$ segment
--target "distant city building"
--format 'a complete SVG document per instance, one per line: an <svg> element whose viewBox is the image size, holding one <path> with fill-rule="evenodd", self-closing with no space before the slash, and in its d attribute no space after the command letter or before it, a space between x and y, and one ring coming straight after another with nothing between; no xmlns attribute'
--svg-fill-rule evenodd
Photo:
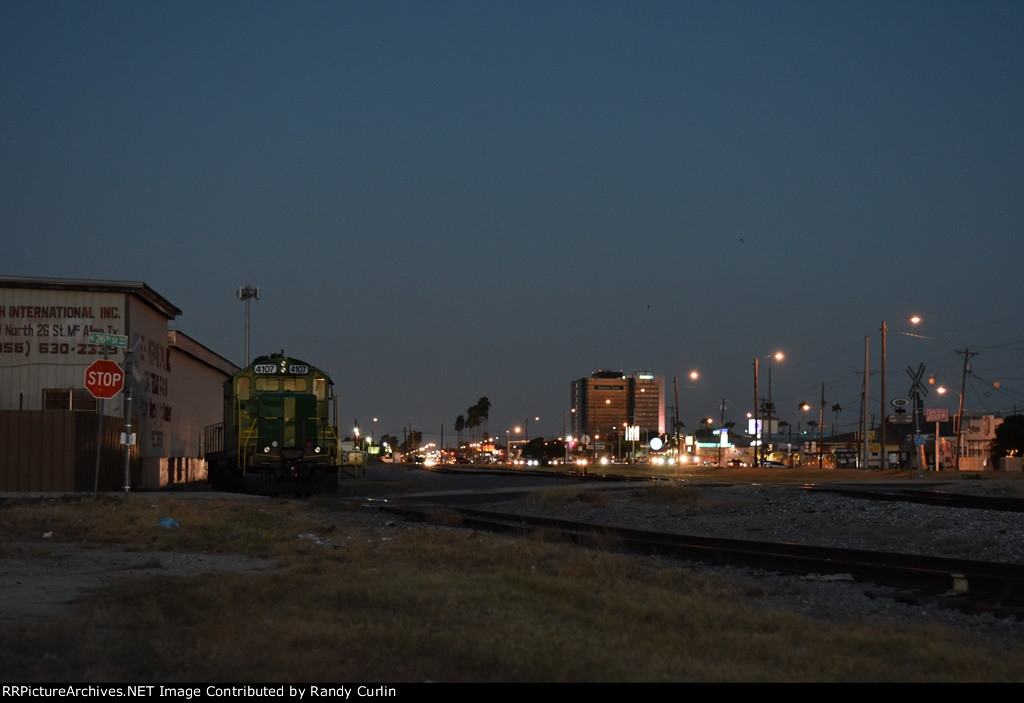
<svg viewBox="0 0 1024 703"><path fill-rule="evenodd" d="M645 371L637 371L630 379L630 395L632 424L639 427L640 437L648 437L663 434L666 430L664 377Z"/></svg>
<svg viewBox="0 0 1024 703"><path fill-rule="evenodd" d="M571 387L572 435L580 439L588 437L594 442L609 441L613 435L625 432L626 427L638 427L639 439L649 438L666 432L664 388L664 377L645 371L640 371L628 376L621 371L600 370L587 377L574 380Z"/></svg>

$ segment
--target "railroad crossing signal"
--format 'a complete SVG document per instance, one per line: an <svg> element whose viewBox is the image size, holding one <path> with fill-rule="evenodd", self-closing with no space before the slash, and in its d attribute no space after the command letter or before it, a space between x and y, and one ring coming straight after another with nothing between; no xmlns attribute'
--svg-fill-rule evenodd
<svg viewBox="0 0 1024 703"><path fill-rule="evenodd" d="M926 395L928 394L928 390L921 382L925 368L923 363L920 363L916 372L912 370L908 365L907 372L912 381L908 396L915 397L915 394Z"/></svg>
<svg viewBox="0 0 1024 703"><path fill-rule="evenodd" d="M103 359L94 361L86 370L84 385L96 399L108 399L112 398L122 391L124 386L124 373L117 363L112 360Z"/></svg>

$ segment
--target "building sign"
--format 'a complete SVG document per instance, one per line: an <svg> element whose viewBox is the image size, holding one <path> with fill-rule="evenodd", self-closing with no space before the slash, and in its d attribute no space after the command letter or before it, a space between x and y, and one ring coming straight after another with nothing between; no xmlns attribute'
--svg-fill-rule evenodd
<svg viewBox="0 0 1024 703"><path fill-rule="evenodd" d="M964 438L968 441L990 441L995 439L996 428L1003 423L1003 418L999 418L989 415L976 418L967 418L968 425L963 428L964 434Z"/></svg>
<svg viewBox="0 0 1024 703"><path fill-rule="evenodd" d="M22 396L42 397L48 389L77 388L115 399L104 408L107 415L123 414L127 398L131 398L132 419L139 424L139 446L163 451L174 415L169 389L170 359L166 322L161 315L141 312L133 318L130 340L127 327L131 299L122 292L20 288L0 288L0 407L17 408L24 404ZM85 377L86 372L96 360L118 360L123 372L123 388L112 396L105 383L93 384L89 379L103 381L101 376Z"/></svg>
<svg viewBox="0 0 1024 703"><path fill-rule="evenodd" d="M836 467L840 468L856 468L858 464L859 451L851 448L840 447L835 450Z"/></svg>
<svg viewBox="0 0 1024 703"><path fill-rule="evenodd" d="M86 364L96 358L114 354L120 350L112 344L92 343L89 338L91 334L121 335L124 331L123 295L97 292L80 292L70 293L61 291L6 289L0 301L0 366L13 366L32 363L43 364L76 363Z"/></svg>
<svg viewBox="0 0 1024 703"><path fill-rule="evenodd" d="M925 417L927 422L944 422L948 420L948 408L925 408Z"/></svg>

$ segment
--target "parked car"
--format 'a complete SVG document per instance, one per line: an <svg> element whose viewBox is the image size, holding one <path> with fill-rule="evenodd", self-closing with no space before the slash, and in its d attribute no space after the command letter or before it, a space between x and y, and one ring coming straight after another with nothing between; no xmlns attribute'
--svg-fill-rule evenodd
<svg viewBox="0 0 1024 703"><path fill-rule="evenodd" d="M728 461L726 465L729 467L743 467L747 466L746 462L740 459L735 458Z"/></svg>
<svg viewBox="0 0 1024 703"><path fill-rule="evenodd" d="M790 468L787 464L781 462L773 461L760 462L760 466L766 468Z"/></svg>

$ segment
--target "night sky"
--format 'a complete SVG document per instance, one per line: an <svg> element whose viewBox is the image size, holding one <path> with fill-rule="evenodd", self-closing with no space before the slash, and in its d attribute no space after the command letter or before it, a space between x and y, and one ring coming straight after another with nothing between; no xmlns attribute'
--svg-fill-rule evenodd
<svg viewBox="0 0 1024 703"><path fill-rule="evenodd" d="M869 414L880 415L880 327L887 323L887 396L905 396L918 366L954 391L925 405L957 407L966 350L972 353L964 400L969 411L1007 413L1024 407L1024 3L977 1L588 1L146 2L0 0L0 271L2 275L143 281L184 311L171 325L236 363L243 363L245 306L235 295L242 285L259 286L261 298L250 303L252 355L281 350L330 371L340 395L341 420L400 436L409 426L434 439L483 395L492 401L488 430L497 435L530 417L530 435L561 433L572 381L599 369L663 374L670 407L677 376L682 420L691 428L708 415L739 423L753 406L753 359L782 349L786 360L760 362L761 396L769 389L782 420L817 419L823 389L827 427L857 428L868 344Z"/></svg>

